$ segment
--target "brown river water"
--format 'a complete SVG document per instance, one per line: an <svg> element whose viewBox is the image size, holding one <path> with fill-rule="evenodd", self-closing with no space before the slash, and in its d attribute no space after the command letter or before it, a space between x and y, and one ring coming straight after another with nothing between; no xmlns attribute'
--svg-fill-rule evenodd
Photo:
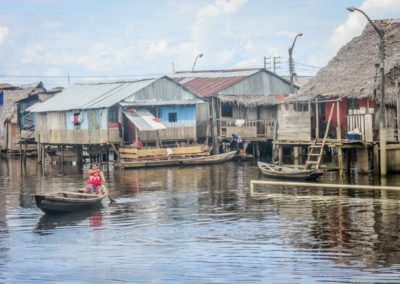
<svg viewBox="0 0 400 284"><path fill-rule="evenodd" d="M21 166L18 160L0 160L0 283L109 283L113 282L140 283L344 283L400 283L400 192L394 191L275 187L257 186L254 193L250 193L250 179L263 179L254 163L228 163L212 166L114 171L111 166L107 184L116 203L104 202L103 208L58 216L47 216L37 209L31 197L33 193L76 189L84 186L88 165L81 170L72 165L47 165L44 175L35 160L28 160L26 166ZM386 180L378 181L369 176L351 175L348 182L359 184L373 184L400 185L400 176L389 176ZM328 172L320 182L337 183L336 173Z"/></svg>

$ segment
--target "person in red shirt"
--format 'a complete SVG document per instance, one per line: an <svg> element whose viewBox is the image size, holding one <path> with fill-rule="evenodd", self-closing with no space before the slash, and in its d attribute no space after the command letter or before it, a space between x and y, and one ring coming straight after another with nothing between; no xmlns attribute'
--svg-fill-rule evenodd
<svg viewBox="0 0 400 284"><path fill-rule="evenodd" d="M103 185L105 182L104 174L103 173L99 168L98 164L94 163L95 164L92 164L91 168L88 173L88 185L86 189L85 188L85 193L88 193L93 192L97 194L103 194Z"/></svg>

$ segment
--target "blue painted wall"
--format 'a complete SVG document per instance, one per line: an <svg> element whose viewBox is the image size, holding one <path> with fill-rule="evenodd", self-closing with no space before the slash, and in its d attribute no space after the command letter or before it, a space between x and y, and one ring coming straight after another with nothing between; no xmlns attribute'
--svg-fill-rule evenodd
<svg viewBox="0 0 400 284"><path fill-rule="evenodd" d="M184 105L182 106L159 106L157 111L157 115L165 126L170 127L196 127L196 105ZM169 122L169 113L177 113L177 122Z"/></svg>

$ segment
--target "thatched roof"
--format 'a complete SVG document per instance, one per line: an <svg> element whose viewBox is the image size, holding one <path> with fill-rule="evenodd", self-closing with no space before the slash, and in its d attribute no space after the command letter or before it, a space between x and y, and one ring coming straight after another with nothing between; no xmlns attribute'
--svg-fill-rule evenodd
<svg viewBox="0 0 400 284"><path fill-rule="evenodd" d="M323 68L318 73L310 82L303 86L295 97L299 100L303 100L317 95L356 98L367 98L374 99L379 102L380 91L379 90L380 81L379 76L379 66L375 65L379 63L379 36L369 23L360 36L354 38L339 50L336 56ZM385 31L385 75L392 69L400 63L400 22L395 20L381 20L375 22L377 26ZM393 83L386 79L385 104L394 104L396 100L396 93L393 87Z"/></svg>
<svg viewBox="0 0 400 284"><path fill-rule="evenodd" d="M249 107L249 108L261 106L268 106L275 105L279 104L279 95L270 95L266 96L262 95L255 96L257 95L219 95L218 98L221 102L235 105L240 106Z"/></svg>

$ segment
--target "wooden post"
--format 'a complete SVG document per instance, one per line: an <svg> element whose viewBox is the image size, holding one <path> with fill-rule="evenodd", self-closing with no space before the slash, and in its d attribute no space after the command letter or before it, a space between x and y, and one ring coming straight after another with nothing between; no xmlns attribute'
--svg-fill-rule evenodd
<svg viewBox="0 0 400 284"><path fill-rule="evenodd" d="M357 158L358 170L360 174L368 174L369 170L368 163L368 149L366 148L362 149L357 150Z"/></svg>
<svg viewBox="0 0 400 284"><path fill-rule="evenodd" d="M317 98L315 103L316 115L316 139L320 138L319 137L319 111L318 100Z"/></svg>
<svg viewBox="0 0 400 284"><path fill-rule="evenodd" d="M218 144L217 122L216 107L216 101L215 97L211 97L211 115L212 113L211 122L212 140L212 142L213 154L217 154L219 153Z"/></svg>
<svg viewBox="0 0 400 284"><path fill-rule="evenodd" d="M386 176L387 172L387 161L386 150L387 132L387 128L385 128L384 129L383 124L381 121L380 126L380 138L379 136L380 142L380 175L382 176Z"/></svg>
<svg viewBox="0 0 400 284"><path fill-rule="evenodd" d="M397 115L397 141L400 142L400 109L400 96L399 92L398 79L395 79L395 89L397 101L396 113Z"/></svg>
<svg viewBox="0 0 400 284"><path fill-rule="evenodd" d="M45 171L45 145L40 146L42 147L41 152L41 162L43 174Z"/></svg>
<svg viewBox="0 0 400 284"><path fill-rule="evenodd" d="M379 175L380 170L380 166L379 149L379 144L374 144L373 147L373 171L374 175Z"/></svg>
<svg viewBox="0 0 400 284"><path fill-rule="evenodd" d="M280 146L279 144L278 149L279 165L282 165L283 163L283 148L281 144Z"/></svg>

